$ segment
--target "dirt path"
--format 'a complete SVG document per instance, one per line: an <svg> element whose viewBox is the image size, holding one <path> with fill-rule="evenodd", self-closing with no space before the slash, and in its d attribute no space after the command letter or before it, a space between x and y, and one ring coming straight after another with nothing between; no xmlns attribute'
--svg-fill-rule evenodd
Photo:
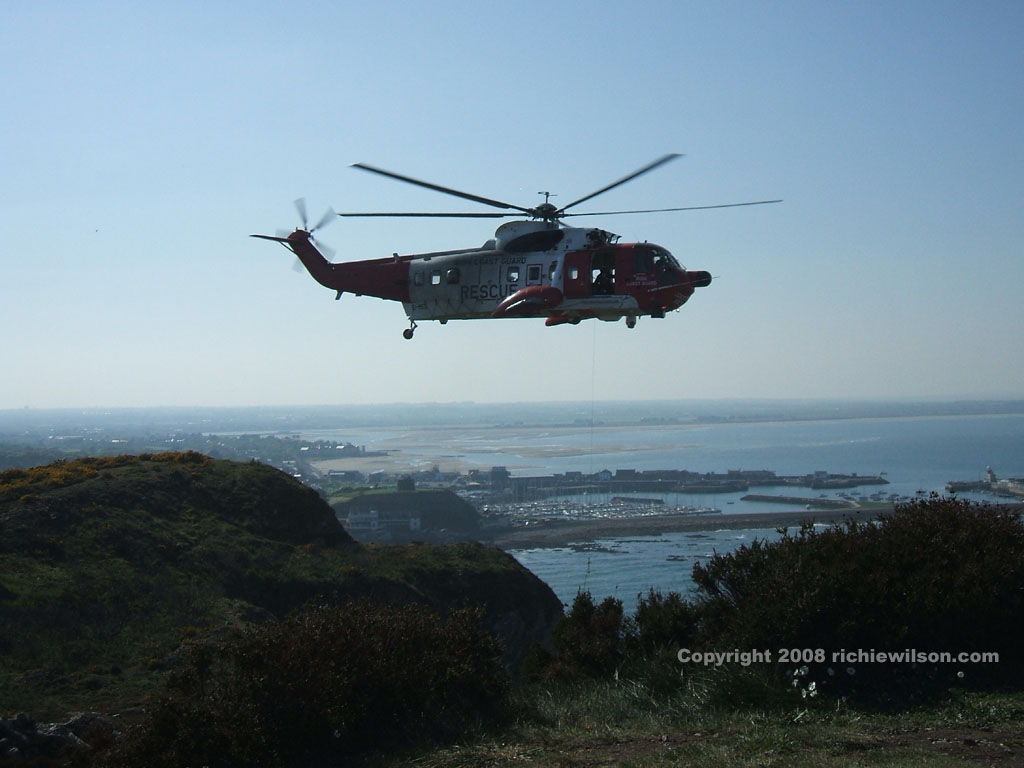
<svg viewBox="0 0 1024 768"><path fill-rule="evenodd" d="M947 757L965 766L990 766L996 768L1024 768L1024 730L969 727L941 727L891 731L837 729L834 733L820 730L815 736L796 733L785 754L773 755L771 751L764 755L766 766L778 759L780 765L869 765L926 765L937 759L945 766ZM703 731L679 732L578 741L571 739L540 743L507 742L478 746L456 751L442 750L430 764L433 768L452 768L456 765L486 765L494 767L532 765L542 768L594 768L627 764L695 766L734 760L746 764L750 749L743 744L750 736L742 731L708 729Z"/></svg>

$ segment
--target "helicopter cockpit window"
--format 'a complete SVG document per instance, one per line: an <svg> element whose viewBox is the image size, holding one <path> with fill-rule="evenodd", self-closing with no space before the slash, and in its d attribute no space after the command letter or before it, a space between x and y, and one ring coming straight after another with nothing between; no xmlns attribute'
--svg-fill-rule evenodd
<svg viewBox="0 0 1024 768"><path fill-rule="evenodd" d="M679 264L673 256L666 250L658 246L649 246L649 249L654 259L654 264L657 268L660 264L671 267L680 268Z"/></svg>
<svg viewBox="0 0 1024 768"><path fill-rule="evenodd" d="M441 275L439 271L435 270L431 274L431 285L435 286L440 285L441 281Z"/></svg>
<svg viewBox="0 0 1024 768"><path fill-rule="evenodd" d="M455 285L459 283L459 270L456 266L448 270L446 274L446 280L449 285Z"/></svg>
<svg viewBox="0 0 1024 768"><path fill-rule="evenodd" d="M673 272L681 268L668 251L661 247L654 245L644 244L636 247L634 254L634 274L653 273L660 284L669 284L673 279Z"/></svg>

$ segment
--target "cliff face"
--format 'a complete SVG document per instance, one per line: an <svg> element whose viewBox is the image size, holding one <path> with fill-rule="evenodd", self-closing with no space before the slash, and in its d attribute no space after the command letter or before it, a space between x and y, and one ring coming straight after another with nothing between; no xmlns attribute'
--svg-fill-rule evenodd
<svg viewBox="0 0 1024 768"><path fill-rule="evenodd" d="M176 661L177 649L185 639L218 636L225 628L278 618L312 598L337 601L349 597L426 603L444 613L449 607L468 603L484 605L487 626L504 641L508 666L514 667L534 640L542 640L561 607L551 590L503 552L479 546L362 548L344 532L330 506L314 492L283 473L263 465L213 460L200 454L173 454L84 460L0 473L0 702L9 709L33 709L58 699L60 710L118 708L156 686Z"/></svg>
<svg viewBox="0 0 1024 768"><path fill-rule="evenodd" d="M498 549L477 543L460 543L445 546L419 545L377 549L378 569L396 560L401 561L401 580L412 587L418 598L444 614L449 608L467 604L482 606L485 612L484 626L501 640L504 649L503 663L514 676L533 643L547 643L551 627L563 611L562 603L547 584L521 565L510 555Z"/></svg>

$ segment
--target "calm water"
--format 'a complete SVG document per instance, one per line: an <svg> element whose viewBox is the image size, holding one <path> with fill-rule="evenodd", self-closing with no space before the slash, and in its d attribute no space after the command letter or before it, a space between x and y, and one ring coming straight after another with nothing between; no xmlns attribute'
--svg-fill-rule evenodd
<svg viewBox="0 0 1024 768"><path fill-rule="evenodd" d="M579 434L564 439L607 444L614 440L646 448L627 452L551 458L545 462L547 472L594 471L607 468L676 469L723 472L728 469L771 469L782 475L824 470L836 473L885 474L891 485L856 489L867 495L877 490L911 496L919 491L943 493L946 481L981 479L989 465L1002 477L1024 477L1024 416L1010 415L788 422L617 431L615 435ZM694 562L704 561L714 552L727 552L755 538L777 538L774 529L725 530L702 533L673 533L658 537L625 537L600 541L594 550L582 548L520 550L511 553L550 585L564 602L570 602L579 589L589 589L595 598L614 594L632 609L637 595L653 588L686 592L694 588L690 576ZM740 494L695 496L667 495L667 502L718 506L724 513L778 511L786 507L739 501ZM817 495L808 489L799 489L800 495ZM982 501L984 496L968 495Z"/></svg>
<svg viewBox="0 0 1024 768"><path fill-rule="evenodd" d="M574 547L520 550L510 552L515 558L548 584L565 604L570 604L578 591L590 591L596 600L610 595L620 598L629 611L635 608L637 595L654 588L666 593L676 591L686 595L694 589L691 574L694 563L705 562L716 552L721 553L730 551L757 538L773 540L780 536L774 529L754 529L670 533L660 536L610 538Z"/></svg>

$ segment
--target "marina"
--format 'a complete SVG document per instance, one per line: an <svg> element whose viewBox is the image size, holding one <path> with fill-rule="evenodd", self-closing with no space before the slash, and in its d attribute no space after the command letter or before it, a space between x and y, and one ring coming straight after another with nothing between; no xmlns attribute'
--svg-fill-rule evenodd
<svg viewBox="0 0 1024 768"><path fill-rule="evenodd" d="M635 609L637 596L651 589L693 594L692 566L757 540L771 542L780 537L779 528L793 530L808 521L819 527L849 519L866 520L892 511L895 506L949 493L981 503L1019 505L1020 500L997 495L998 486L993 486L985 468L991 466L998 477L1021 477L1024 472L1024 419L1018 414L999 416L978 415L710 425L688 431L670 428L642 435L649 446L662 434L667 442L661 450L634 451L619 465L653 469L666 466L682 466L714 472L716 467L772 467L780 474L797 475L809 467L832 467L887 479L887 485L840 489L758 489L759 500L750 499L751 491L709 495L637 493L663 499L665 506L712 506L722 510L722 514L659 516L652 511L635 521L614 520L547 523L512 529L496 542L547 582L567 605L581 588L590 591L596 599L611 595L623 600L626 611ZM565 471L617 460L613 455L582 459L558 458L546 462L551 471ZM840 509L810 509L829 499L849 503ZM592 501L611 500L616 494L589 496ZM600 435L594 442L607 443Z"/></svg>
<svg viewBox="0 0 1024 768"><path fill-rule="evenodd" d="M568 498L505 504L484 503L481 512L485 518L505 515L512 527L536 524L545 521L601 520L632 519L648 517L661 517L679 515L714 515L723 513L720 508L706 506L668 505L661 499L616 497L608 501L591 501L584 498Z"/></svg>

